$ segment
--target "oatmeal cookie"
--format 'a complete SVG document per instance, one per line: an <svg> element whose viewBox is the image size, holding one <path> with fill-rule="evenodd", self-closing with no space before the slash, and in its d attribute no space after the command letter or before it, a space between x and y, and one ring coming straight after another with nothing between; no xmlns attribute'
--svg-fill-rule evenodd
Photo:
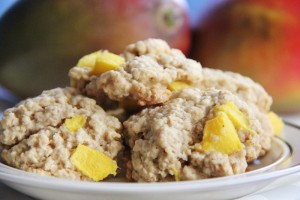
<svg viewBox="0 0 300 200"><path fill-rule="evenodd" d="M202 78L202 69L201 64L193 60L187 59L179 50L170 48L165 41L157 39L147 39L149 40L142 41L129 45L125 50L123 54L126 62L116 69L97 75L90 75L91 69L76 67L72 68L69 73L71 80L72 86L78 88L81 93L86 94L91 97L97 99L107 99L107 96L110 100L119 102L126 101L132 101L142 106L162 103L168 100L171 96L171 91L168 87L169 84L177 81L183 82L191 86L199 86Z"/></svg>
<svg viewBox="0 0 300 200"><path fill-rule="evenodd" d="M164 58L163 53L156 59L151 56L144 55L139 57L136 57L132 60L127 62L124 67L102 74L97 81L100 86L110 99L121 101L125 99L129 99L135 101L140 105L150 105L162 103L168 100L172 93L170 89L168 89L168 84L177 81L181 81L193 86L199 86L201 78L201 68L200 64L194 61L183 58L182 60L178 57L172 57Z"/></svg>
<svg viewBox="0 0 300 200"><path fill-rule="evenodd" d="M267 148L269 144L264 147L261 141L261 137L266 137L265 142L270 143L270 139L272 132L272 128L270 122L265 119L266 124L262 125L263 122L257 119L266 118L255 106L251 106L244 102L237 96L228 91L223 90L210 89L205 91L198 89L184 89L173 94L171 100L160 106L152 108L147 108L135 115L131 116L128 120L124 122L125 134L127 142L131 149L131 161L128 173L132 179L141 182L152 182L173 180L177 179L186 180L223 176L242 173L246 171L247 162L257 158L260 154L263 148ZM202 145L204 127L207 121L216 117L216 113L213 111L215 107L226 103L227 102L233 102L236 106L249 120L249 126L252 131L243 129L238 129L237 134L242 146L240 150L231 154L226 154L213 150L206 151Z"/></svg>
<svg viewBox="0 0 300 200"><path fill-rule="evenodd" d="M78 171L72 164L69 158L76 147L80 144L86 145L103 153L115 160L123 147L120 134L122 126L118 119L109 115L100 107L96 104L95 100L78 95L74 88L68 88L62 89L58 88L43 92L40 96L22 101L16 107L6 110L2 119L0 129L0 141L4 146L1 156L6 163L12 166L23 170L40 174L76 180L91 180L89 178Z"/></svg>
<svg viewBox="0 0 300 200"><path fill-rule="evenodd" d="M249 78L241 75L237 73L208 68L203 68L203 78L201 83L200 88L204 89L208 88L225 89L230 91L236 94L248 103L254 104L263 111L269 111L272 103L272 98L267 93L262 86L255 82Z"/></svg>

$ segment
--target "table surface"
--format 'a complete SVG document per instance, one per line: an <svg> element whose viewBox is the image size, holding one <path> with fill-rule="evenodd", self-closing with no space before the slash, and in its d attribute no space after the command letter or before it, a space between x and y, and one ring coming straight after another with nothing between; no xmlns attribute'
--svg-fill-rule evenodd
<svg viewBox="0 0 300 200"><path fill-rule="evenodd" d="M280 183L275 181L275 182L270 185L262 190L257 192L257 193L238 199L241 200L283 200L281 199L288 200L300 200L300 179L300 173L286 178L282 180L280 180ZM0 181L0 199L3 200L20 200L18 199L27 200L32 200L35 198L32 198L16 191L8 187L2 183ZM293 115L284 115L283 118L288 121L298 125L300 126L300 114L295 114ZM286 181L285 182L284 186L278 187L276 187L277 184L282 186L282 181ZM291 185L290 180L294 179L299 180L299 181L294 181Z"/></svg>

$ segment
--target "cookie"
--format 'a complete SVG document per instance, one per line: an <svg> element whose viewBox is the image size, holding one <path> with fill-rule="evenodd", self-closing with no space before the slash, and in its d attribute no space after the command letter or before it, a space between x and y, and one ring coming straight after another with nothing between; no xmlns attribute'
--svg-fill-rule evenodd
<svg viewBox="0 0 300 200"><path fill-rule="evenodd" d="M208 68L203 68L203 78L199 88L203 89L212 88L228 90L236 94L242 99L248 103L256 105L260 110L265 111L269 111L272 104L272 99L269 95L260 84L256 83L249 78L241 75L237 73Z"/></svg>
<svg viewBox="0 0 300 200"><path fill-rule="evenodd" d="M265 114L261 112L253 105L251 106L229 91L212 89L207 90L193 89L185 89L174 93L169 101L160 106L145 109L139 113L130 117L124 124L126 140L131 149L131 161L129 164L128 174L133 180L141 182L151 182L199 179L224 176L242 173L246 171L247 163L255 159L265 151L270 148L270 140L272 133L272 127ZM229 154L223 153L213 149L205 150L203 141L205 129L209 121L220 115L214 111L217 107L225 104L229 102L233 103L247 120L249 124L249 128L245 129L237 127L236 131L242 148ZM220 138L215 136L214 140L218 141Z"/></svg>
<svg viewBox="0 0 300 200"><path fill-rule="evenodd" d="M70 76L72 85L84 94L96 99L100 99L102 101L107 98L113 101L119 102L130 101L134 102L138 105L143 106L154 105L166 102L171 97L172 91L169 86L174 82L182 82L194 87L199 86L202 78L202 69L201 64L193 60L187 59L179 50L170 48L165 41L157 39L147 39L149 40L142 41L129 45L122 54L126 62L117 68L97 75L93 75L90 68L75 67L70 70L69 75Z"/></svg>
<svg viewBox="0 0 300 200"><path fill-rule="evenodd" d="M1 156L6 163L14 167L27 171L39 174L58 177L75 180L92 180L84 175L73 166L70 160L70 157L77 146L81 144L101 152L111 158L116 160L118 155L123 149L121 134L122 126L118 119L109 115L100 107L96 104L95 100L79 95L75 89L71 88L59 88L51 90L45 91L39 96L22 101L16 107L6 110L4 113L0 128L0 141L4 147Z"/></svg>

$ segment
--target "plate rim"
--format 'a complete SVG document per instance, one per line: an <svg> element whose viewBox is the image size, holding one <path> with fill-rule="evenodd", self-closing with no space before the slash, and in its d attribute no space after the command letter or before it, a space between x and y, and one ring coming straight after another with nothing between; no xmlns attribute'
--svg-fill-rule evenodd
<svg viewBox="0 0 300 200"><path fill-rule="evenodd" d="M269 180L278 178L292 174L300 171L300 165L298 165L293 167L277 171L260 174L251 175L251 176L228 177L224 178L216 178L219 180L202 180L182 181L178 182L158 183L122 183L106 182L100 183L88 182L65 180L57 178L47 177L41 179L25 176L19 176L0 172L0 178L6 182L16 183L24 185L33 186L39 188L53 189L57 190L78 191L95 191L99 192L116 193L125 193L148 192L162 192L164 193L196 190L201 191L206 191L221 187L223 188L238 185L250 183L260 180L268 181Z"/></svg>

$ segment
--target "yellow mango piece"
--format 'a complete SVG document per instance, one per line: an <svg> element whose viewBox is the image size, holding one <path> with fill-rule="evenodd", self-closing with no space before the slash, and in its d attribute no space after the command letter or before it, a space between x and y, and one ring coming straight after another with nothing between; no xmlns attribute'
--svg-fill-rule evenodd
<svg viewBox="0 0 300 200"><path fill-rule="evenodd" d="M174 175L175 181L180 181L180 175L178 171L175 167L172 167L171 169Z"/></svg>
<svg viewBox="0 0 300 200"><path fill-rule="evenodd" d="M91 68L93 69L95 65L97 56L102 53L98 51L93 53L83 56L81 59L80 58L76 66L82 67L86 67Z"/></svg>
<svg viewBox="0 0 300 200"><path fill-rule="evenodd" d="M184 82L178 81L174 81L176 82L169 83L167 88L172 91L175 91L180 90L186 88L190 88L192 87L188 84Z"/></svg>
<svg viewBox="0 0 300 200"><path fill-rule="evenodd" d="M276 114L273 112L269 112L268 115L267 115L271 122L273 127L274 132L272 132L276 135L279 134L282 130L284 126L284 124L280 117Z"/></svg>
<svg viewBox="0 0 300 200"><path fill-rule="evenodd" d="M230 155L231 154L240 151L242 148L242 144L239 138L236 130L232 122L225 112L219 112L219 113L216 117L212 119L207 121L205 124L203 135L203 140L201 141L202 149L205 151L209 150L213 150L226 154Z"/></svg>
<svg viewBox="0 0 300 200"><path fill-rule="evenodd" d="M90 148L84 145L78 145L76 149L70 158L71 163L83 174L95 181L99 181L102 180L111 174L116 176L116 171L118 167L116 161L115 161L101 152Z"/></svg>
<svg viewBox="0 0 300 200"><path fill-rule="evenodd" d="M256 134L256 132L252 130L251 130L249 121L248 117L243 114L236 106L233 102L228 102L226 103L221 105L214 108L215 112L223 112L227 114L227 115L234 125L236 129L243 129L249 131L254 134Z"/></svg>
<svg viewBox="0 0 300 200"><path fill-rule="evenodd" d="M98 51L85 56L80 59L77 65L77 66L82 67L88 67L93 69L91 73L91 74L98 75L110 70L113 70L117 68L122 65L125 61L126 60L122 57L118 55L108 52L102 52Z"/></svg>
<svg viewBox="0 0 300 200"><path fill-rule="evenodd" d="M68 130L76 132L77 131L85 125L87 118L86 116L76 115L69 119L66 119L64 124Z"/></svg>
<svg viewBox="0 0 300 200"><path fill-rule="evenodd" d="M126 60L122 57L118 55L111 53L107 52L104 52L97 56L97 57L94 69L92 73L97 75L103 73L107 71L116 69L122 65L125 61Z"/></svg>

